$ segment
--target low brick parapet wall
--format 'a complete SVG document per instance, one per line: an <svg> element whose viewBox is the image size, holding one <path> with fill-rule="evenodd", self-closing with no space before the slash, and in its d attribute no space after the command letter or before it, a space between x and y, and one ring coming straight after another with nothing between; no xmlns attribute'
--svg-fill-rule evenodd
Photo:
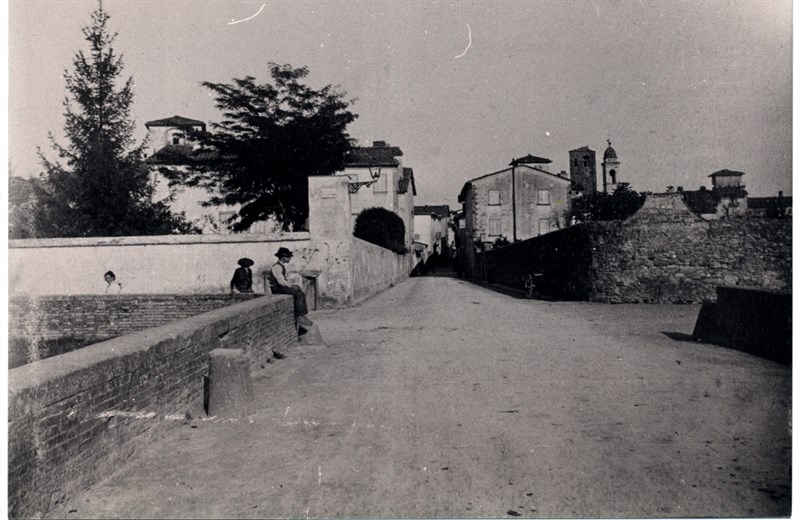
<svg viewBox="0 0 800 520"><path fill-rule="evenodd" d="M60 339L68 337L105 340L132 332L168 323L254 298L257 294L125 294L121 295L55 295L24 297L13 297L9 299L9 336L14 337L34 337L44 339Z"/></svg>
<svg viewBox="0 0 800 520"><path fill-rule="evenodd" d="M8 496L10 517L41 516L66 497L81 491L114 471L137 450L145 446L150 437L176 423L188 412L202 410L205 377L209 366L209 352L216 348L241 348L246 352L252 367L262 367L272 356L272 349L283 350L297 343L292 301L289 296L266 296L208 312L154 328L142 330L58 356L28 364L9 371L9 409Z"/></svg>
<svg viewBox="0 0 800 520"><path fill-rule="evenodd" d="M755 355L790 366L792 359L792 297L790 292L765 289L720 286L716 288L717 296L716 302L704 303L698 316L693 335L696 340L716 344Z"/></svg>

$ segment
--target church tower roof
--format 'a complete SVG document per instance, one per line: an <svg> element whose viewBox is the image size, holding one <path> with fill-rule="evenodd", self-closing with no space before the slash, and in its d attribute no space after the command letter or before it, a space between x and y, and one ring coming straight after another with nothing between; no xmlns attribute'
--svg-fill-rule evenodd
<svg viewBox="0 0 800 520"><path fill-rule="evenodd" d="M608 146L604 153L604 159L617 159L617 154L615 150L611 147L611 142L612 141L608 140Z"/></svg>

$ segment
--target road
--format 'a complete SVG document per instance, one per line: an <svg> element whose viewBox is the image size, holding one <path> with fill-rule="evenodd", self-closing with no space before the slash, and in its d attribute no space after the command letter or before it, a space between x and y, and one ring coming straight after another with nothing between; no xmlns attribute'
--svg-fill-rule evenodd
<svg viewBox="0 0 800 520"><path fill-rule="evenodd" d="M791 435L789 429L792 369L747 354L689 341L699 306L615 305L519 300L452 278L412 278L354 308L313 313L327 342L326 346L297 346L258 375L255 386L259 410L252 418L230 422L197 418L157 441L118 472L80 496L71 497L52 517L98 518L407 517L628 517L777 516L790 514Z"/></svg>

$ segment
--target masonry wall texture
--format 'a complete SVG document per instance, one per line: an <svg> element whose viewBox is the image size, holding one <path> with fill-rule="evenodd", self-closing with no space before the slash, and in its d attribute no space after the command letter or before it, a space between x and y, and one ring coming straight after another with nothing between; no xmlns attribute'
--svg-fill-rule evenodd
<svg viewBox="0 0 800 520"><path fill-rule="evenodd" d="M409 273L412 268L411 262L413 258L412 254L403 255L354 237L353 242L353 303L357 303L388 288L394 284L408 277Z"/></svg>
<svg viewBox="0 0 800 520"><path fill-rule="evenodd" d="M558 298L618 303L652 302L667 303L715 301L717 285L788 289L791 285L791 222L787 220L741 218L705 221L691 213L678 196L651 195L637 214L625 221L595 222L582 224L488 252L485 258L488 282L522 290L527 274L543 274L538 278L545 294Z"/></svg>
<svg viewBox="0 0 800 520"><path fill-rule="evenodd" d="M252 299L262 295L250 294L193 294L189 295L129 294L111 295L40 296L26 297L13 297L9 299L9 336L34 336L49 339L74 337L104 340L132 332L165 324L229 305Z"/></svg>
<svg viewBox="0 0 800 520"><path fill-rule="evenodd" d="M158 327L139 331L58 356L31 363L9 371L9 392L8 511L10 517L31 517L44 515L53 505L86 488L116 470L131 454L147 445L149 439L181 421L187 412L200 413L203 405L204 377L208 372L209 352L216 348L243 348L253 367L264 367L271 357L273 349L284 350L297 342L291 296L265 296L222 308Z"/></svg>

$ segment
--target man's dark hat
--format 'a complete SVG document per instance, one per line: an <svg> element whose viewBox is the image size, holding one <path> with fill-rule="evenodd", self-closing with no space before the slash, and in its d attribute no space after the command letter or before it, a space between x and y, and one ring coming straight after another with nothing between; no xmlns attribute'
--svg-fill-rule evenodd
<svg viewBox="0 0 800 520"><path fill-rule="evenodd" d="M275 256L280 258L285 256L292 257L293 253L288 249L284 247L281 247L275 255Z"/></svg>
<svg viewBox="0 0 800 520"><path fill-rule="evenodd" d="M238 264L243 267L249 267L253 265L254 265L254 261L249 258L244 258L238 259Z"/></svg>

